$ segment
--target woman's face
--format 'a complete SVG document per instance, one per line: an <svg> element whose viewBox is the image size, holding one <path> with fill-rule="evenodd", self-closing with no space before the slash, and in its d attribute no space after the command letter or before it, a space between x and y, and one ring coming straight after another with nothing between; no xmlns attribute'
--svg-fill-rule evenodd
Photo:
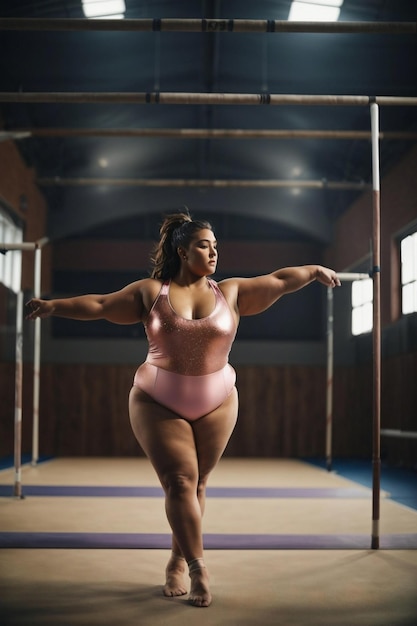
<svg viewBox="0 0 417 626"><path fill-rule="evenodd" d="M217 252L217 244L214 233L209 229L202 229L195 233L187 249L180 249L180 257L193 274L194 273L201 276L213 274L216 269L218 255Z"/></svg>

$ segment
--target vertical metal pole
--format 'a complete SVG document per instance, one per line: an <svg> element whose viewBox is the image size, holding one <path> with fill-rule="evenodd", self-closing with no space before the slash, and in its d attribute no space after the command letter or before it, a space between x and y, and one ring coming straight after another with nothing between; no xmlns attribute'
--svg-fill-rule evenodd
<svg viewBox="0 0 417 626"><path fill-rule="evenodd" d="M333 411L333 354L334 350L333 343L333 289L328 286L327 293L327 382L326 405L326 466L328 471L331 471L332 467L332 433Z"/></svg>
<svg viewBox="0 0 417 626"><path fill-rule="evenodd" d="M380 185L379 162L379 113L377 103L372 103L370 107L371 117L372 151L373 197L373 292L373 454L372 458L373 478L372 533L372 549L379 549L380 494L381 467L380 454L381 373L381 315L380 292Z"/></svg>
<svg viewBox="0 0 417 626"><path fill-rule="evenodd" d="M22 351L23 345L23 292L20 290L17 294L16 319L16 353L15 376L15 402L14 425L14 467L15 471L13 495L17 498L22 498L21 471L22 426L22 398L23 360Z"/></svg>
<svg viewBox="0 0 417 626"><path fill-rule="evenodd" d="M33 412L32 451L32 465L36 465L39 458L39 397L40 379L41 323L40 318L36 318L34 324L34 353L33 376ZM34 279L34 296L39 299L41 295L41 268L42 252L40 247L35 248Z"/></svg>

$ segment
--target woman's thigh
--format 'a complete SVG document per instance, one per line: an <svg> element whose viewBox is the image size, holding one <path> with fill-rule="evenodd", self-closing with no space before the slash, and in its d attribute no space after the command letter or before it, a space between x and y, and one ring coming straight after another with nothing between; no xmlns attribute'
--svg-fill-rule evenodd
<svg viewBox="0 0 417 626"><path fill-rule="evenodd" d="M199 473L200 478L206 477L214 469L222 455L233 432L237 420L238 410L238 394L235 387L232 392L224 402L217 408L205 416L191 423L194 435L195 446L198 459Z"/></svg>
<svg viewBox="0 0 417 626"><path fill-rule="evenodd" d="M171 474L184 475L194 480L198 480L198 462L193 430L190 423L176 414L152 400L147 394L137 387L132 387L129 398L129 412L132 429L139 444L151 462L162 482Z"/></svg>
<svg viewBox="0 0 417 626"><path fill-rule="evenodd" d="M217 464L225 449L236 424L238 411L238 396L236 388L220 406L200 419L189 422L154 401L138 387L132 387L129 399L129 412L132 429L140 446L153 465L161 481L169 474L181 474L195 479L207 477Z"/></svg>

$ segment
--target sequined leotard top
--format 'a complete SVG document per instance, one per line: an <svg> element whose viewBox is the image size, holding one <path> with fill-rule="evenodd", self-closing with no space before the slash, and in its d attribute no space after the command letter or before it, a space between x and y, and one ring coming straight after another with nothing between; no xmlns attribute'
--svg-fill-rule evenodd
<svg viewBox="0 0 417 626"><path fill-rule="evenodd" d="M199 319L186 319L175 313L169 301L169 282L164 283L144 325L149 344L149 348L146 362L166 370L189 376L199 376L213 373L225 367L237 329L232 313L220 289L215 281L211 279L207 279L215 295L215 307L209 316Z"/></svg>

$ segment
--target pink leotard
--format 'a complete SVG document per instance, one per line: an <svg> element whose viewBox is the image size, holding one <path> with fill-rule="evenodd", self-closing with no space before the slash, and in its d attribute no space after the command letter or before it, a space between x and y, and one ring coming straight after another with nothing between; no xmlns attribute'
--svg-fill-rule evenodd
<svg viewBox="0 0 417 626"><path fill-rule="evenodd" d="M215 295L215 307L209 316L199 319L186 319L176 314L169 301L169 281L163 284L144 325L149 344L148 354L145 362L136 371L133 384L143 390L157 402L165 406L187 420L193 421L209 413L222 404L233 390L236 378L235 372L228 362L229 354L237 329L232 313L215 280L207 279Z"/></svg>

